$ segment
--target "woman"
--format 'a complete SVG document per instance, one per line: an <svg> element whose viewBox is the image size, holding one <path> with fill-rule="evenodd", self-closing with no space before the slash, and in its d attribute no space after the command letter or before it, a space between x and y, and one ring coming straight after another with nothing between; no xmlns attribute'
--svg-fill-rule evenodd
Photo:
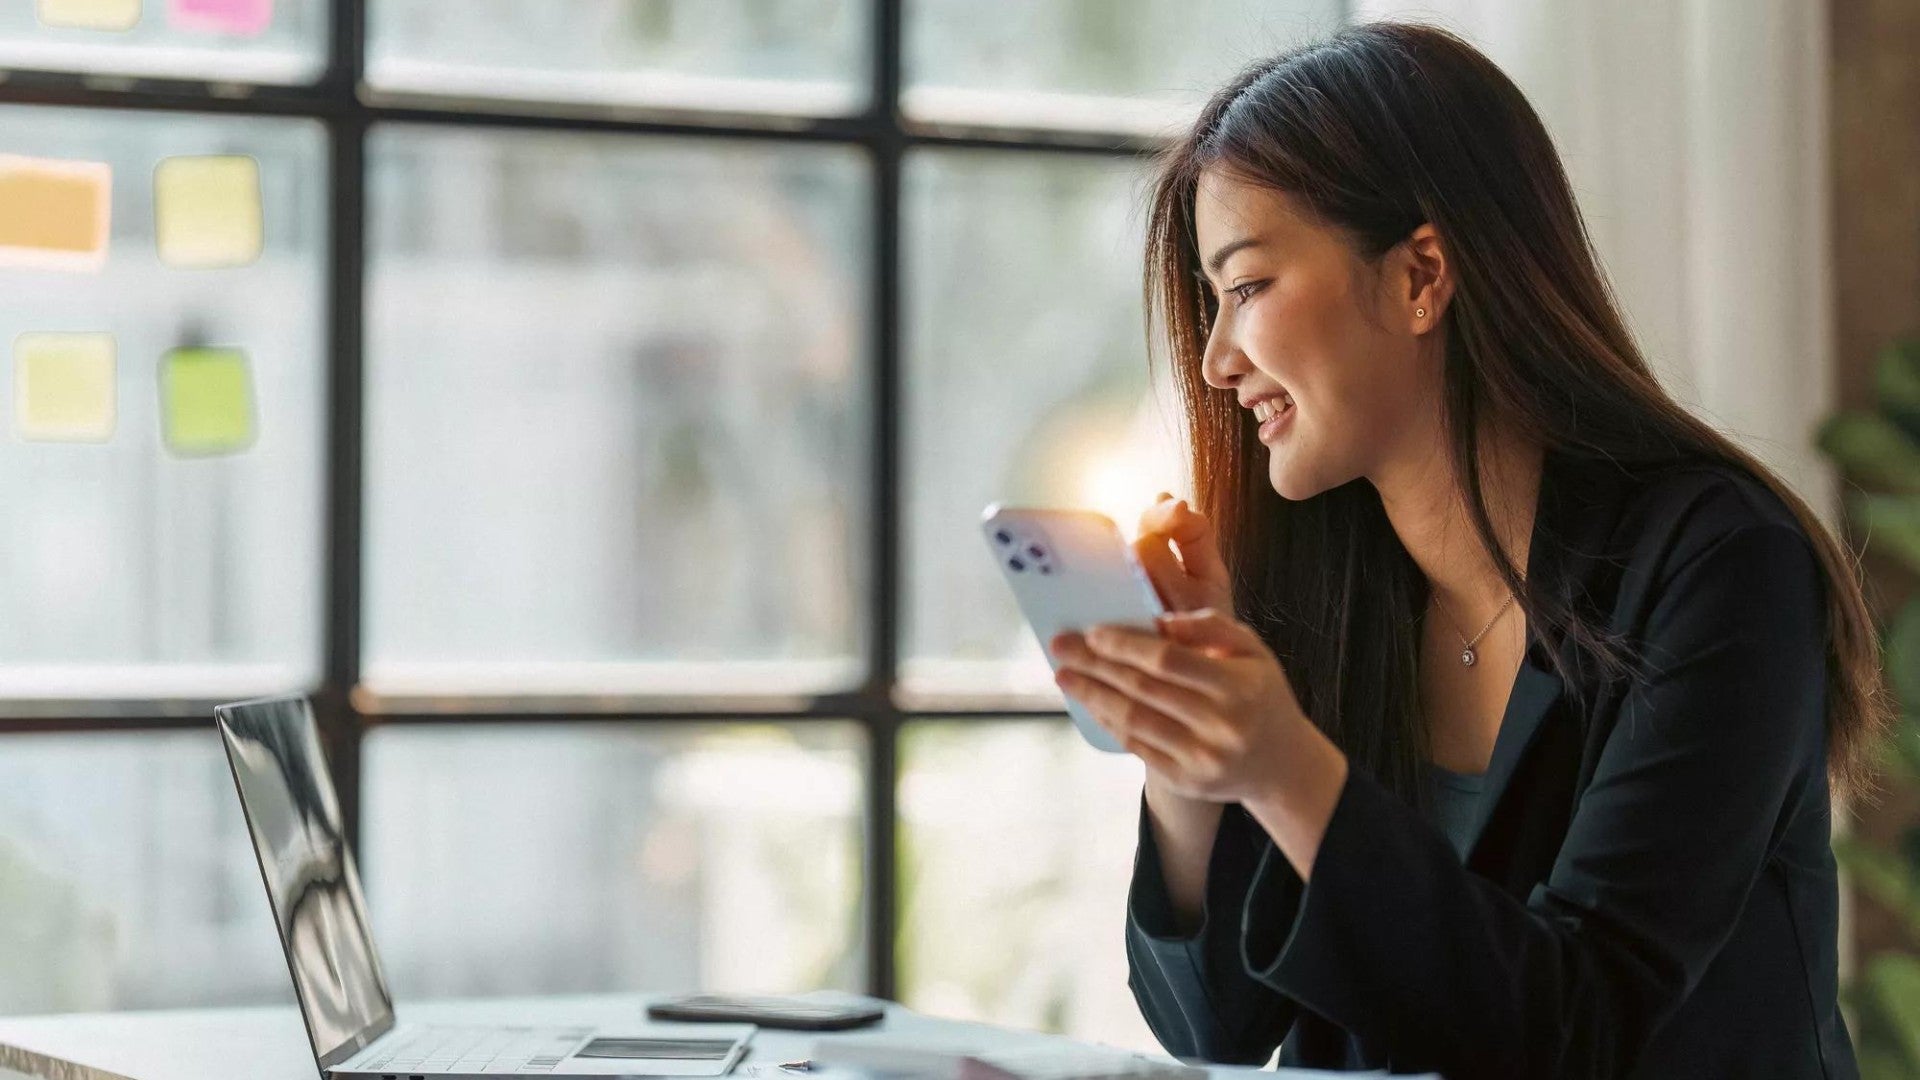
<svg viewBox="0 0 1920 1080"><path fill-rule="evenodd" d="M1107 626L1054 640L1063 686L1147 766L1126 938L1134 996L1164 1046L1183 1058L1288 1065L1436 1070L1450 1077L1854 1077L1857 1064L1836 1003L1837 893L1828 792L1862 791L1870 745L1888 720L1872 623L1847 551L1778 477L1663 393L1612 304L1548 135L1515 86L1479 52L1438 29L1376 22L1255 65L1218 93L1160 164L1149 218L1147 305L1166 338L1190 424L1197 511L1167 499L1145 516L1138 552L1171 609L1156 635Z"/></svg>

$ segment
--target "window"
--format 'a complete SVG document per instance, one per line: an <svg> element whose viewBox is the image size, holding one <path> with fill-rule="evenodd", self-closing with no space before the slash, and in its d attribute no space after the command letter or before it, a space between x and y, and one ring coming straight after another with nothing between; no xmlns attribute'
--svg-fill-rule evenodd
<svg viewBox="0 0 1920 1080"><path fill-rule="evenodd" d="M857 727L840 721L779 726L742 723L657 725L591 724L385 727L367 740L363 861L370 913L394 992L404 998L699 987L758 992L863 987L865 975L860 913L863 761Z"/></svg>
<svg viewBox="0 0 1920 1080"><path fill-rule="evenodd" d="M90 1010L290 1000L284 970L208 711L213 702L281 690L313 694L390 978L402 996L666 989L862 989L930 1010L1152 1048L1126 988L1120 930L1138 812L1139 762L1088 750L1066 722L1040 652L982 551L977 514L992 499L1092 505L1131 530L1156 490L1183 488L1172 388L1148 364L1138 300L1143 151L1240 63L1342 18L1329 0L1187 6L1168 0L472 0L31 0L0 14L0 459L10 514L0 553L0 1009Z"/></svg>
<svg viewBox="0 0 1920 1080"><path fill-rule="evenodd" d="M96 732L8 737L0 762L0 942L0 1009L10 1013L270 1002L293 1002L292 992L219 738L211 732Z"/></svg>
<svg viewBox="0 0 1920 1080"><path fill-rule="evenodd" d="M311 119L0 105L0 149L19 185L53 165L98 167L110 204L103 263L94 270L46 269L25 256L0 264L0 348L7 351L11 377L0 380L11 430L0 443L0 489L13 512L0 540L0 696L81 711L94 699L205 699L304 689L317 683L321 665L321 556L324 469L326 208L325 131ZM19 424L48 384L34 384L48 342L87 334L104 346L98 429L78 442ZM218 164L250 170L262 214L257 256L241 265L201 266L174 249L214 229L192 218L194 196L220 180ZM193 409L238 420L259 434L244 453L204 453L168 424ZM233 404L196 382L178 349L218 346L247 380L243 400Z"/></svg>
<svg viewBox="0 0 1920 1080"><path fill-rule="evenodd" d="M1129 132L1156 136L1190 117L1207 96L1242 64L1275 51L1284 42L1334 30L1342 6L1322 0L1212 0L1199 4L1144 0L913 0L905 27L903 109L916 120L932 123Z"/></svg>
<svg viewBox="0 0 1920 1080"><path fill-rule="evenodd" d="M331 0L17 0L0 8L0 68L26 73L61 72L232 82L238 84L305 84L319 77L326 65Z"/></svg>
<svg viewBox="0 0 1920 1080"><path fill-rule="evenodd" d="M980 511L988 502L1086 506L1106 512L1129 535L1157 490L1182 487L1171 384L1150 384L1139 298L1138 166L1124 158L927 148L907 159L902 182L905 398L904 574L907 608L899 692L904 700L930 707L987 694L1056 704L1060 700L1042 651L989 559L977 552Z"/></svg>
<svg viewBox="0 0 1920 1080"><path fill-rule="evenodd" d="M847 115L859 111L869 100L862 62L869 54L867 5L859 0L748 0L716 4L708 0L567 0L530 4L520 0L378 0L369 8L368 84L393 97L451 97L801 115Z"/></svg>
<svg viewBox="0 0 1920 1080"><path fill-rule="evenodd" d="M914 720L903 735L899 808L901 836L899 971L901 999L938 1015L1056 1031L1115 1045L1152 1049L1157 1045L1131 997L1121 939L1138 822L1142 770L1137 758L1093 752L1069 723L1061 721Z"/></svg>
<svg viewBox="0 0 1920 1080"><path fill-rule="evenodd" d="M851 148L685 138L617 139L571 133L450 130L410 125L377 127L368 146L366 686L380 694L694 692L716 686L803 693L845 691L862 681L867 443L868 166Z"/></svg>

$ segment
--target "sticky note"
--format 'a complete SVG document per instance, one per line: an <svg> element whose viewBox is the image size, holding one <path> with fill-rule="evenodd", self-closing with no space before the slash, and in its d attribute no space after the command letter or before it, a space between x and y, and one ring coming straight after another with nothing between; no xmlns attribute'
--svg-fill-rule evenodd
<svg viewBox="0 0 1920 1080"><path fill-rule="evenodd" d="M104 163L0 155L0 266L21 266L66 270L97 270L104 264L107 253L111 198L111 169Z"/></svg>
<svg viewBox="0 0 1920 1080"><path fill-rule="evenodd" d="M141 11L141 0L37 0L36 14L41 24L47 27L129 31L138 22Z"/></svg>
<svg viewBox="0 0 1920 1080"><path fill-rule="evenodd" d="M108 333L31 332L19 335L14 343L16 429L21 438L36 441L107 441L113 435L116 419L115 339Z"/></svg>
<svg viewBox="0 0 1920 1080"><path fill-rule="evenodd" d="M161 376L162 434L168 448L177 453L191 455L228 453L247 448L254 439L252 387L245 353L237 349L220 347L188 347L169 351L162 359Z"/></svg>
<svg viewBox="0 0 1920 1080"><path fill-rule="evenodd" d="M170 266L201 269L247 265L259 257L264 239L258 164L253 157L232 155L228 156L176 156L161 160L154 170L154 209L157 246L161 260Z"/></svg>
<svg viewBox="0 0 1920 1080"><path fill-rule="evenodd" d="M258 35L272 23L273 0L169 0L168 14L170 25L182 29L237 35Z"/></svg>

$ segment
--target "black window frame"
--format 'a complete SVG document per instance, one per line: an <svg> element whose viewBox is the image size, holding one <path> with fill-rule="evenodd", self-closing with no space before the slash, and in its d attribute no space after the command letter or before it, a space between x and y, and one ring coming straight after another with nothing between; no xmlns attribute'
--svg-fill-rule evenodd
<svg viewBox="0 0 1920 1080"><path fill-rule="evenodd" d="M320 685L310 693L341 799L351 844L359 841L362 743L371 727L382 724L596 723L638 725L695 722L854 722L866 735L863 892L867 994L897 997L897 787L900 731L916 721L954 719L1063 721L1065 712L986 708L909 709L896 703L902 463L901 176L904 157L920 149L970 149L1028 154L1136 157L1158 148L1159 141L1127 133L917 123L900 115L904 0L870 0L870 100L864 112L844 117L797 118L530 103L508 109L498 102L437 97L431 104L383 103L364 89L366 0L330 0L326 69L314 83L290 86L0 69L0 103L182 113L302 117L323 123L329 148L326 343L324 660ZM361 671L366 141L371 126L387 122L529 130L834 144L858 148L869 161L871 199L867 353L872 366L869 549L872 554L866 682L856 689L760 710L647 709L644 698L623 711L449 712L425 702L384 709L356 692ZM50 715L13 714L0 702L0 735L58 732L130 732L197 729L210 723L206 703L151 700ZM1335 18L1350 21L1351 4L1343 4Z"/></svg>

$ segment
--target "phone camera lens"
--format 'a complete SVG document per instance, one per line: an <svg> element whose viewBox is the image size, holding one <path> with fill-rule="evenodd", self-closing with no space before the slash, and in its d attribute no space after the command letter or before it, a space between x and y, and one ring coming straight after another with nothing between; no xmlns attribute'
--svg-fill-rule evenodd
<svg viewBox="0 0 1920 1080"><path fill-rule="evenodd" d="M1047 564L1041 564L1038 569L1042 575L1049 575L1051 572L1051 567Z"/></svg>
<svg viewBox="0 0 1920 1080"><path fill-rule="evenodd" d="M1021 571L1025 569L1025 565L1023 561L1017 557L1015 557L1009 560L1008 564L1014 571Z"/></svg>
<svg viewBox="0 0 1920 1080"><path fill-rule="evenodd" d="M1037 559L1045 557L1045 551L1040 545L1034 544L1028 547L1028 554Z"/></svg>
<svg viewBox="0 0 1920 1080"><path fill-rule="evenodd" d="M1000 529L995 532L994 537L997 542L1003 545L1011 543L1013 538L1007 530Z"/></svg>

